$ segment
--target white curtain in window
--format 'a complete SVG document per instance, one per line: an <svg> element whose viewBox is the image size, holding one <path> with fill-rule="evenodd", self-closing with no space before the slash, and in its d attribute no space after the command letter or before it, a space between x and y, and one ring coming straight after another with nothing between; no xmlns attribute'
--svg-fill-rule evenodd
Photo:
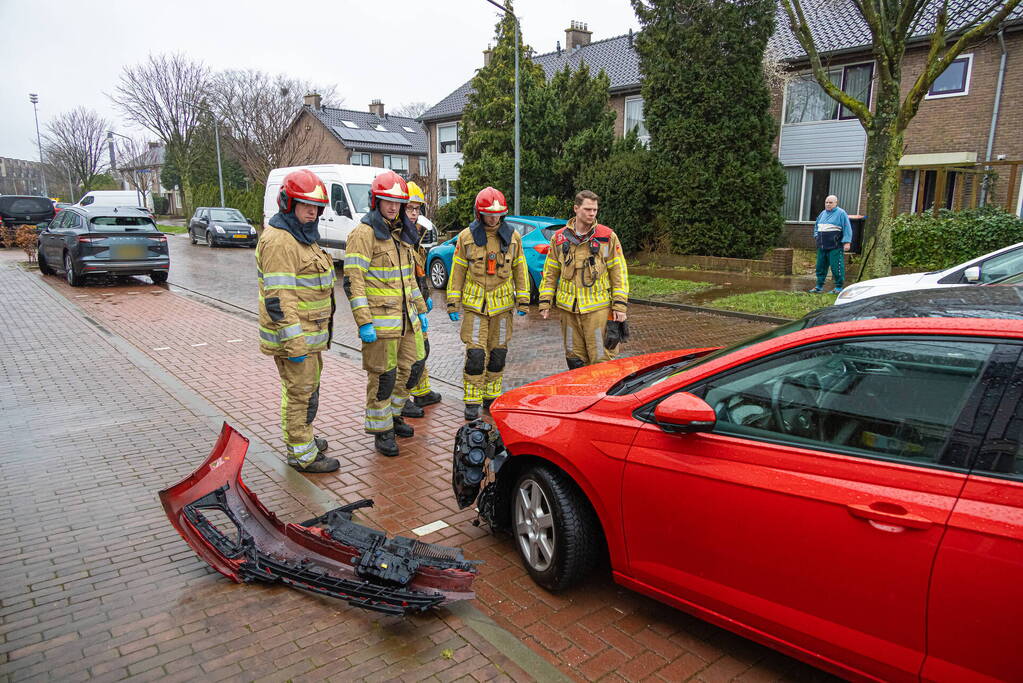
<svg viewBox="0 0 1023 683"><path fill-rule="evenodd" d="M827 95L817 82L812 74L804 74L792 80L787 87L785 123L799 123L834 119L837 106L837 102ZM841 71L828 72L830 80L837 85L841 86Z"/></svg>
<svg viewBox="0 0 1023 683"><path fill-rule="evenodd" d="M639 138L644 141L648 139L649 135L645 125L643 109L643 101L641 98L627 100L625 104L625 132L635 129Z"/></svg>
<svg viewBox="0 0 1023 683"><path fill-rule="evenodd" d="M803 167L785 167L786 183L784 195L783 214L785 220L791 221L795 221L799 220L800 199L802 191Z"/></svg>
<svg viewBox="0 0 1023 683"><path fill-rule="evenodd" d="M845 68L845 73L844 92L864 103L869 105L869 95L873 69L871 64L863 64ZM842 117L854 117L853 113L848 109L843 107L842 112Z"/></svg>
<svg viewBox="0 0 1023 683"><path fill-rule="evenodd" d="M837 196L839 201L839 206L845 209L848 214L857 214L859 201L860 169L836 169L831 171L830 176L828 193Z"/></svg>

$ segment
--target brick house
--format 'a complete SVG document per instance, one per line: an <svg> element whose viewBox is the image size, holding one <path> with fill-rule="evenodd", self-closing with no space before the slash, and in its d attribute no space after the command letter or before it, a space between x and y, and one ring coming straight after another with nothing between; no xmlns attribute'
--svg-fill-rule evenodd
<svg viewBox="0 0 1023 683"><path fill-rule="evenodd" d="M971 173L990 160L1001 172L988 196L992 202L1006 203L1023 215L1023 170L1015 176L1006 161L1023 160L1023 21L1022 6L1006 19L1001 37L993 37L964 54L938 80L906 132L906 144L898 208L900 212L926 210L939 194L942 206L966 206L972 197L978 176ZM768 50L788 74L783 85L773 88L772 113L780 125L774 148L787 172L785 197L786 241L793 246L812 246L812 222L828 194L836 194L851 215L865 211L863 176L866 135L858 121L840 110L809 75L808 62L779 7L776 31ZM636 127L646 137L639 65L631 34L593 42L585 25L575 21L566 32L566 49L532 57L550 75L565 66L586 63L594 73L603 67L611 79L611 105L617 113L616 135ZM873 101L874 69L869 47L870 32L850 0L838 0L819 9L813 23L821 54L836 83ZM428 110L420 119L426 124L437 192L444 203L461 158L458 124L471 88L468 81ZM904 95L920 72L927 49L922 34L906 53L903 84ZM996 99L999 103L997 120L992 116ZM998 95L999 71L1003 85Z"/></svg>
<svg viewBox="0 0 1023 683"><path fill-rule="evenodd" d="M376 99L370 103L368 112L326 107L321 105L321 96L314 93L305 96L304 105L286 134L297 149L293 157L305 159L302 164L338 163L389 168L407 177L429 175L427 136L422 123L412 118L390 115L385 112L383 103Z"/></svg>
<svg viewBox="0 0 1023 683"><path fill-rule="evenodd" d="M568 66L574 69L585 63L593 75L604 69L610 80L610 105L616 112L615 134L620 137L635 127L641 139L648 139L643 116L643 102L640 93L639 61L633 45L633 35L629 34L591 42L592 33L585 23L573 21L565 32L565 47L548 53L532 56L533 61L543 68L547 78ZM427 129L433 179L432 194L438 197L440 206L448 202L452 195L451 182L458 179L458 166L462 157L458 125L472 89L469 80L420 116ZM484 51L484 66L489 60L489 51Z"/></svg>

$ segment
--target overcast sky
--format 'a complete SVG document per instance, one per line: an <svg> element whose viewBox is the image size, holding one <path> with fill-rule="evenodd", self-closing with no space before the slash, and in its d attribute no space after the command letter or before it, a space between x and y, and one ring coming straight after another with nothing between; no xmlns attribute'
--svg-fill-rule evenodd
<svg viewBox="0 0 1023 683"><path fill-rule="evenodd" d="M30 93L38 93L40 129L55 114L83 105L112 120L119 132L136 133L117 113L106 94L113 92L124 66L138 63L151 53L181 52L216 69L252 68L336 85L345 107L365 111L371 99L381 99L389 111L406 102L424 101L432 105L470 78L482 62L482 52L492 40L499 11L484 0L389 0L328 0L316 2L269 0L174 0L169 2L53 0L0 0L0 66L0 156L38 160ZM552 51L573 19L587 22L594 41L639 29L629 0L516 0L525 42L541 53Z"/></svg>

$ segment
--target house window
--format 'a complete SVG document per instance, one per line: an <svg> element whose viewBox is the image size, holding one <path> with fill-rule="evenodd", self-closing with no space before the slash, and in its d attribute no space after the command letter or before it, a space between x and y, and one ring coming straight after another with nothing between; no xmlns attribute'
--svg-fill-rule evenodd
<svg viewBox="0 0 1023 683"><path fill-rule="evenodd" d="M438 206L443 206L452 201L456 198L457 194L451 181L447 179L442 179L439 183L439 189L440 195L438 199Z"/></svg>
<svg viewBox="0 0 1023 683"><path fill-rule="evenodd" d="M424 176L429 175L429 168L428 159L425 157L419 157L419 175Z"/></svg>
<svg viewBox="0 0 1023 683"><path fill-rule="evenodd" d="M843 106L840 111L838 102L830 97L817 82L813 74L802 74L791 81L786 88L785 101L785 123L789 124L854 118L853 113ZM845 66L827 71L829 80L844 92L862 102L869 104L873 74L873 67L872 63Z"/></svg>
<svg viewBox="0 0 1023 683"><path fill-rule="evenodd" d="M370 153L361 153L355 152L351 154L350 160L350 164L353 165L370 166L371 162Z"/></svg>
<svg viewBox="0 0 1023 683"><path fill-rule="evenodd" d="M834 195L838 197L839 205L850 214L858 214L861 176L861 168L819 168L795 166L785 168L786 178L786 185L784 194L783 215L786 221L795 222L813 222L819 213L824 210L824 201L827 196Z"/></svg>
<svg viewBox="0 0 1023 683"><path fill-rule="evenodd" d="M934 208L936 200L938 172L934 170L917 170L916 191L914 203L914 212L918 213L928 211ZM938 203L939 208L951 209L953 207L959 174L955 172L946 172L945 186L941 195L941 199Z"/></svg>
<svg viewBox="0 0 1023 683"><path fill-rule="evenodd" d="M462 151L461 142L459 138L458 123L439 125L437 126L438 135L439 153L453 153Z"/></svg>
<svg viewBox="0 0 1023 683"><path fill-rule="evenodd" d="M926 99L934 99L967 95L969 90L969 84L972 67L973 54L963 55L952 61L942 74L935 80L928 92Z"/></svg>
<svg viewBox="0 0 1023 683"><path fill-rule="evenodd" d="M639 97L626 99L625 104L625 133L635 130L640 141L645 145L649 145L650 136L645 125L645 120L643 110L643 99Z"/></svg>
<svg viewBox="0 0 1023 683"><path fill-rule="evenodd" d="M355 123L351 121L346 120L342 120L342 124L346 127L354 129L356 129L360 127Z"/></svg>
<svg viewBox="0 0 1023 683"><path fill-rule="evenodd" d="M386 128L382 125L380 124L376 124L373 126L376 131L384 132L388 132Z"/></svg>
<svg viewBox="0 0 1023 683"><path fill-rule="evenodd" d="M402 126L403 130L410 133L414 133L417 131L416 130L408 126Z"/></svg>
<svg viewBox="0 0 1023 683"><path fill-rule="evenodd" d="M404 173L408 173L408 157L403 155L383 155L383 166L397 172Z"/></svg>

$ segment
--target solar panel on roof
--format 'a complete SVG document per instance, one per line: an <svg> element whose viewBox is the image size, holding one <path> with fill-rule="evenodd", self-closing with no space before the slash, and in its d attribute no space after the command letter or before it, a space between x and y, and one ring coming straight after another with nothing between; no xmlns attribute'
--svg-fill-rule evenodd
<svg viewBox="0 0 1023 683"><path fill-rule="evenodd" d="M347 140L372 143L398 145L411 147L412 143L401 134L393 132L381 132L372 130L354 129L349 129L342 127L332 126L332 128L342 140Z"/></svg>

